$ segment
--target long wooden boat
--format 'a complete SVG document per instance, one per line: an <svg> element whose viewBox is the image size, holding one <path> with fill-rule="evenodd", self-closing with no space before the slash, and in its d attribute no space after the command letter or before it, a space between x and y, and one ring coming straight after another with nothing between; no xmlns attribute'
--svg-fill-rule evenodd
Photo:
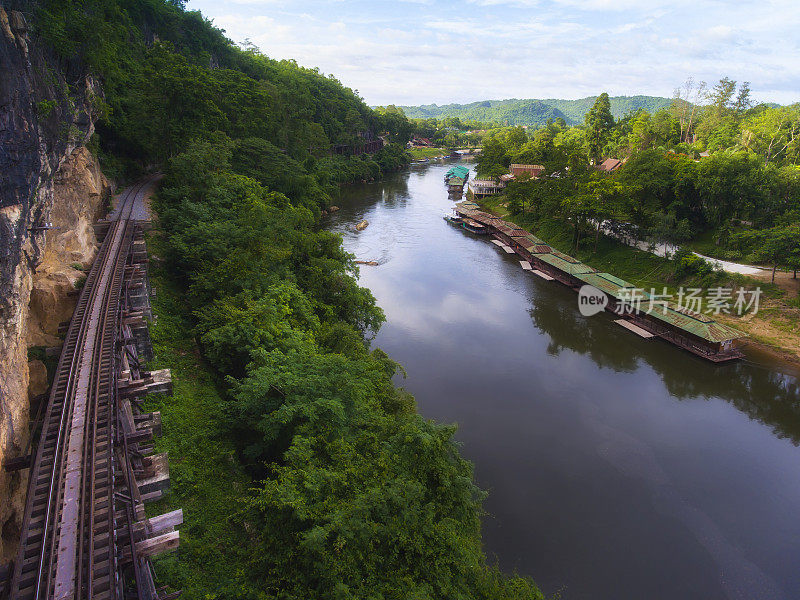
<svg viewBox="0 0 800 600"><path fill-rule="evenodd" d="M488 229L484 225L473 220L468 218L462 218L462 227L466 230L479 235L483 235L488 233Z"/></svg>
<svg viewBox="0 0 800 600"><path fill-rule="evenodd" d="M479 225L496 239L495 243L502 247L508 252L516 253L532 267L533 272L555 280L578 292L584 285L589 285L607 296L608 301L604 310L621 315L636 327L714 363L721 363L742 358L744 354L740 348L746 334L716 321L708 315L695 313L668 305L664 310L638 311L632 314L624 314L625 299L629 297L632 290L639 290L643 300L650 300L650 295L632 284L608 273L601 272L547 245L540 239L514 224L506 222L480 210L478 206L470 201L456 204L455 210L462 220L462 228L469 230L467 223Z"/></svg>

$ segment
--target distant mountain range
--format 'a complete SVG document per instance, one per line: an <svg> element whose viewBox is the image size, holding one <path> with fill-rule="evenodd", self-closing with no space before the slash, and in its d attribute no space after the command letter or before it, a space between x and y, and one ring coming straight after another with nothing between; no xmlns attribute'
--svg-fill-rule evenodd
<svg viewBox="0 0 800 600"><path fill-rule="evenodd" d="M457 117L468 120L537 127L545 125L548 119L562 118L570 125L580 124L584 122L584 115L589 111L596 100L596 96L574 100L552 99L521 99L491 100L462 104L407 106L400 107L409 118L436 118ZM643 108L651 113L671 105L672 98L649 96L619 96L610 98L611 110L616 119Z"/></svg>

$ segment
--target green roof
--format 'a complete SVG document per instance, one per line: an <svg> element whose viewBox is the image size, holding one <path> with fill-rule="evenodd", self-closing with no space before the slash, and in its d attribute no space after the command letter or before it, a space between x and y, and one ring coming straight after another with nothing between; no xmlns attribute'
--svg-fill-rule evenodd
<svg viewBox="0 0 800 600"><path fill-rule="evenodd" d="M746 337L746 334L740 331L712 320L707 320L704 315L698 315L700 318L679 312L670 307L664 312L661 308L657 307L647 314L648 317L657 319L688 332L703 339L713 342L721 342Z"/></svg>
<svg viewBox="0 0 800 600"><path fill-rule="evenodd" d="M587 265L577 262L570 262L552 253L546 254L538 254L536 258L566 273L576 275L583 274L594 273L595 269Z"/></svg>
<svg viewBox="0 0 800 600"><path fill-rule="evenodd" d="M525 236L536 244L541 245L543 245L547 243L545 242L536 236L532 234L528 234L529 235Z"/></svg>
<svg viewBox="0 0 800 600"><path fill-rule="evenodd" d="M575 263L581 262L571 256L554 249L551 253L568 262Z"/></svg>
<svg viewBox="0 0 800 600"><path fill-rule="evenodd" d="M595 273L576 274L576 277L582 281L618 299L621 297L620 290L623 288L632 288L633 286L627 282L616 277L608 273L602 272L593 272Z"/></svg>
<svg viewBox="0 0 800 600"><path fill-rule="evenodd" d="M459 177L464 178L469 174L469 168L462 166L455 166L448 170L445 177L449 178L450 177L455 176Z"/></svg>
<svg viewBox="0 0 800 600"><path fill-rule="evenodd" d="M667 307L666 313L661 306L656 305L646 316L666 323L674 327L711 342L719 342L746 337L745 334L731 327L718 323L706 315L698 314L687 314L677 311L671 307ZM630 300L629 292L620 292L624 289L635 289L635 286L608 273L587 273L585 274L575 274L577 278L612 296L617 299L624 297ZM644 313L650 308L649 304L650 294L642 290L638 291L643 301L641 309Z"/></svg>

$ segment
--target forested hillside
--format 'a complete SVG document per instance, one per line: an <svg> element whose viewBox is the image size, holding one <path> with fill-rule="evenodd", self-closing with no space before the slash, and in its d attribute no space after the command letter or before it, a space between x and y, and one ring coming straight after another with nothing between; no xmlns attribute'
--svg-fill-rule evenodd
<svg viewBox="0 0 800 600"><path fill-rule="evenodd" d="M103 83L104 97L94 98L101 117L97 125L99 147L109 175L130 175L146 165L159 164L184 149L190 141L216 131L232 138L254 137L267 141L274 150L300 160L313 159L306 166L318 170L314 158L326 157L332 144L356 144L363 135L384 132L384 122L357 96L334 79L287 61L274 61L251 49L242 51L196 12L184 12L179 3L165 0L90 0L64 3L47 0L36 4L32 14L37 33L49 43L72 79L81 77L86 69ZM359 165L360 176L370 172Z"/></svg>
<svg viewBox="0 0 800 600"><path fill-rule="evenodd" d="M749 85L723 78L708 91L707 104L697 106L678 100L669 108L652 113L642 110L617 120L614 116L609 97L603 93L588 111L582 125L570 127L556 122L529 133L520 127L495 129L487 133L477 168L479 176L497 178L507 171L511 163L544 164L545 174L537 180L512 181L505 192L510 210L525 219L558 220L573 231L573 250L579 249L581 237L591 249L600 235L600 228L656 243L689 244L726 260L745 260L800 270L800 103L785 107L752 103ZM595 168L607 157L620 159L612 173Z"/></svg>
<svg viewBox="0 0 800 600"><path fill-rule="evenodd" d="M462 119L498 123L511 126L520 125L532 127L540 127L546 125L548 121L564 120L567 125L575 125L583 122L583 118L595 101L597 97L589 97L575 100L546 99L542 100L528 99L491 100L464 104L405 106L401 107L408 118L419 119L457 117ZM619 96L610 98L612 113L616 119L643 109L653 112L671 105L671 99L651 96Z"/></svg>
<svg viewBox="0 0 800 600"><path fill-rule="evenodd" d="M453 430L419 417L412 397L391 384L397 365L368 342L384 318L370 292L357 286L354 259L342 250L341 238L321 228L320 215L335 199L339 184L375 178L408 162L401 144L390 144L375 155L348 156L364 140L381 134L402 144L411 129L402 117L375 114L356 94L331 77L236 47L206 20L174 0L17 1L31 23L32 35L48 43L70 82L91 76L99 80L105 93L92 98L101 117L92 144L108 174L124 184L145 171L163 170L166 178L154 203L160 218L150 244L160 254L153 262L159 286L155 363L176 368L175 396L166 400L154 399L164 418L163 448L169 450L174 491L165 502L186 508L180 552L155 563L161 583L184 591L183 598L377 599L382 598L540 598L539 590L528 579L506 576L487 566L480 539L481 492L473 482L471 465L460 457ZM40 118L61 119L47 97L39 103Z"/></svg>

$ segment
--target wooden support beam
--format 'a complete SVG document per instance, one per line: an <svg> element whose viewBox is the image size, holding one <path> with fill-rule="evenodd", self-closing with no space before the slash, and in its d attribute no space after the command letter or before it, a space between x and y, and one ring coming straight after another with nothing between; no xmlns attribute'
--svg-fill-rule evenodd
<svg viewBox="0 0 800 600"><path fill-rule="evenodd" d="M153 434L152 430L148 429L144 429L142 430L137 430L130 434L126 436L129 443L133 444L151 440L153 438Z"/></svg>
<svg viewBox="0 0 800 600"><path fill-rule="evenodd" d="M138 535L141 531L147 537L151 537L160 535L174 531L177 526L183 524L183 513L181 508L173 511L154 517L145 520L134 524L134 530Z"/></svg>
<svg viewBox="0 0 800 600"><path fill-rule="evenodd" d="M130 401L122 398L119 403L119 408L121 415L121 420L125 434L129 436L137 429L131 405Z"/></svg>
<svg viewBox="0 0 800 600"><path fill-rule="evenodd" d="M169 369L160 369L162 370L151 371L147 377L140 380L128 381L120 381L118 387L120 397L126 398L153 393L157 393L172 394L172 386L171 373Z"/></svg>
<svg viewBox="0 0 800 600"><path fill-rule="evenodd" d="M29 468L31 464L31 455L26 455L8 459L4 462L3 467L6 472L13 472Z"/></svg>
<svg viewBox="0 0 800 600"><path fill-rule="evenodd" d="M169 488L170 484L168 459L166 453L162 453L146 458L143 462L147 475L141 478L137 478L137 484L140 492L143 496L157 491L163 492Z"/></svg>
<svg viewBox="0 0 800 600"><path fill-rule="evenodd" d="M136 547L137 556L141 558L148 558L176 550L179 545L179 531L173 531L167 533L137 542ZM130 548L126 547L122 557L125 562L130 562L131 558Z"/></svg>
<svg viewBox="0 0 800 600"><path fill-rule="evenodd" d="M142 495L141 500L143 504L157 501L162 499L165 494L164 490L155 490L155 491Z"/></svg>
<svg viewBox="0 0 800 600"><path fill-rule="evenodd" d="M175 531L175 528L183 523L183 513L181 508L155 517L153 517L134 522L133 526L135 538L137 541L154 537ZM116 531L118 539L127 541L128 537L127 525Z"/></svg>
<svg viewBox="0 0 800 600"><path fill-rule="evenodd" d="M136 543L137 554L142 557L151 557L176 550L179 545L179 531L173 531Z"/></svg>
<svg viewBox="0 0 800 600"><path fill-rule="evenodd" d="M122 313L122 317L123 323L129 319L137 319L145 320L145 316L144 311L138 310L123 310Z"/></svg>
<svg viewBox="0 0 800 600"><path fill-rule="evenodd" d="M174 531L176 527L183 523L183 513L181 508L167 513L150 518L144 518L133 523L134 537L138 541ZM129 538L127 524L117 528L115 532L118 540L126 543ZM125 522L126 518L121 520Z"/></svg>
<svg viewBox="0 0 800 600"><path fill-rule="evenodd" d="M135 415L134 420L137 429L147 428L151 429L154 437L160 437L162 433L161 415L159 411Z"/></svg>

